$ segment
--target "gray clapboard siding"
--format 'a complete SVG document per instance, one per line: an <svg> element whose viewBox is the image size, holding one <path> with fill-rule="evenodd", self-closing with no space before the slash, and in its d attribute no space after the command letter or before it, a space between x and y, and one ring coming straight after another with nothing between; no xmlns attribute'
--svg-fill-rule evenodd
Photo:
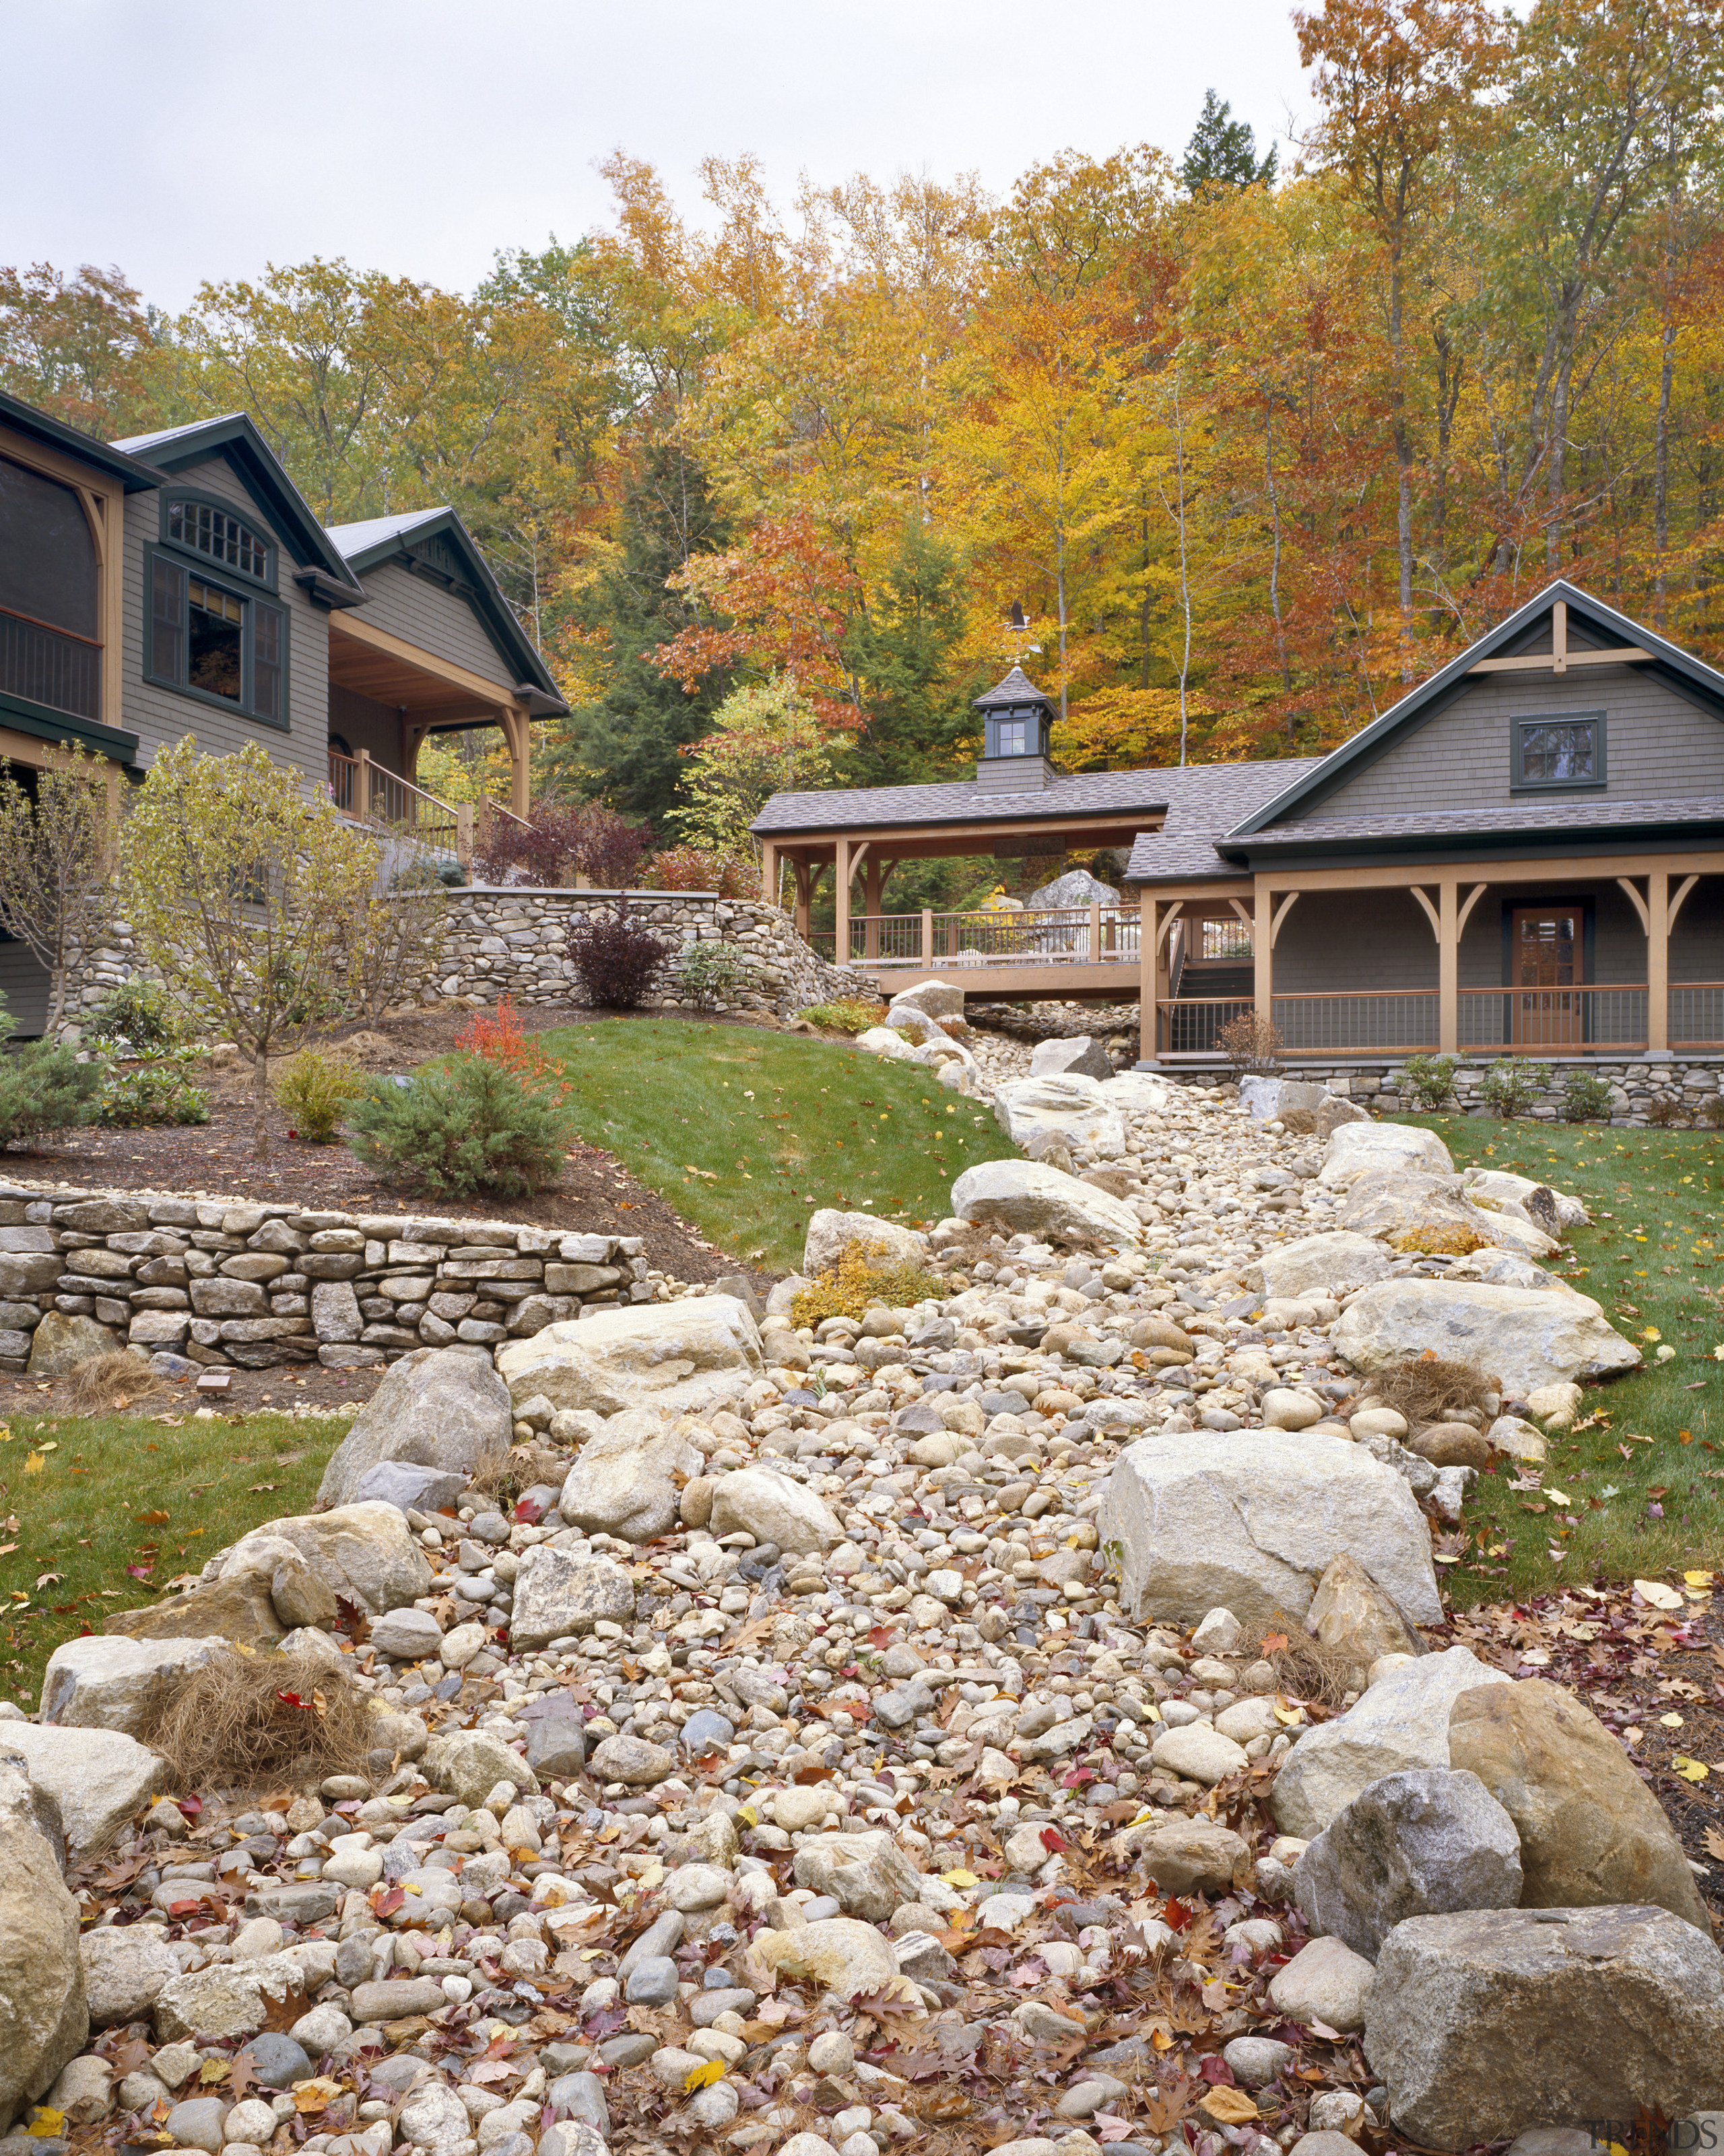
<svg viewBox="0 0 1724 2156"><path fill-rule="evenodd" d="M386 562L365 571L361 580L368 597L357 613L367 622L460 665L508 692L514 689L517 676L500 654L465 599L394 562Z"/></svg>
<svg viewBox="0 0 1724 2156"><path fill-rule="evenodd" d="M292 577L293 563L282 550L279 590L270 596L286 613L290 731L285 732L150 682L143 674L148 595L145 581L146 548L159 538L161 496L151 491L126 497L124 573L125 613L122 724L139 736L138 763L147 768L157 751L190 733L207 752L226 755L254 741L277 762L295 765L321 782L327 776L328 624L326 613L313 606ZM216 456L176 476L177 483L228 501L279 544L279 535L223 458Z"/></svg>
<svg viewBox="0 0 1724 2156"><path fill-rule="evenodd" d="M379 767L399 775L402 770L400 722L395 709L335 683L329 689L329 726L331 733L343 736L355 755L363 747Z"/></svg>
<svg viewBox="0 0 1724 2156"><path fill-rule="evenodd" d="M0 988L6 998L6 1009L13 1022L14 1039L39 1037L45 1026L51 982L49 973L24 943L7 938L0 940Z"/></svg>
<svg viewBox="0 0 1724 2156"><path fill-rule="evenodd" d="M1576 800L1677 798L1724 792L1724 724L1634 666L1579 669L1563 676L1497 675L1477 677L1460 698L1315 806L1297 812L1303 818L1481 808L1498 809L1557 797L1510 791L1515 720L1601 710L1607 716L1607 789L1577 796Z"/></svg>

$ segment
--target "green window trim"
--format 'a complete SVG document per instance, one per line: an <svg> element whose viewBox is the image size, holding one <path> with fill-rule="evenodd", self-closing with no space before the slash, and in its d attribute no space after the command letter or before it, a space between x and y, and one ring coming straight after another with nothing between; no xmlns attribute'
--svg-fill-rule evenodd
<svg viewBox="0 0 1724 2156"><path fill-rule="evenodd" d="M1607 742L1607 715L1602 708L1516 717L1511 722L1511 795L1542 796L1599 793L1608 788ZM1526 777L1528 752L1537 753L1540 746L1537 737L1554 729L1577 730L1583 726L1590 729L1589 776Z"/></svg>
<svg viewBox="0 0 1724 2156"><path fill-rule="evenodd" d="M145 547L144 552L145 618L143 676L151 685L254 725L290 734L289 610L281 602L243 583L232 587L210 572L202 557L177 548ZM191 610L194 587L239 612L240 695L236 698L214 693L187 679L191 661Z"/></svg>
<svg viewBox="0 0 1724 2156"><path fill-rule="evenodd" d="M233 579L273 593L278 589L279 549L258 518L249 517L233 501L191 487L176 486L163 492L160 512L159 543L226 580Z"/></svg>

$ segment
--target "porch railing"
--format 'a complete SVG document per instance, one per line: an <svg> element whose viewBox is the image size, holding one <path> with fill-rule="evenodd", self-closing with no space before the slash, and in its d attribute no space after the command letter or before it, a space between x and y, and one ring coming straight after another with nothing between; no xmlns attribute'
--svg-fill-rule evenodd
<svg viewBox="0 0 1724 2156"><path fill-rule="evenodd" d="M351 757L332 749L328 752L331 799L343 814L392 827L425 844L455 850L460 816L459 809L376 763L365 752Z"/></svg>
<svg viewBox="0 0 1724 2156"><path fill-rule="evenodd" d="M53 710L93 720L100 717L102 648L100 643L0 607L0 690Z"/></svg>
<svg viewBox="0 0 1724 2156"><path fill-rule="evenodd" d="M1439 1037L1439 997L1435 990L1342 993L1301 993L1273 997L1273 1018L1287 1051L1294 1055L1382 1050L1398 1053L1434 1049Z"/></svg>
<svg viewBox="0 0 1724 2156"><path fill-rule="evenodd" d="M1724 1049L1724 983L1671 983L1669 991L1668 1040L1672 1049L1715 1050Z"/></svg>
<svg viewBox="0 0 1724 2156"><path fill-rule="evenodd" d="M849 963L874 968L998 966L1029 967L1117 963L1135 968L1139 957L1141 914L1137 907L1096 906L1069 909L851 916L849 925ZM831 959L835 947L835 932L815 931L809 939L818 954Z"/></svg>
<svg viewBox="0 0 1724 2156"><path fill-rule="evenodd" d="M1606 984L1570 988L1466 990L1458 995L1459 1050L1464 1055L1529 1055L1555 1057L1643 1051L1647 1045L1647 985ZM1295 1060L1341 1055L1435 1053L1440 1037L1439 997L1435 990L1276 994L1271 1005L1285 1055ZM1157 1001L1157 1053L1172 1055L1219 1055L1224 1027L1256 1009L1253 997L1181 998ZM1669 989L1669 1042L1675 1050L1724 1050L1724 983L1673 983Z"/></svg>
<svg viewBox="0 0 1724 2156"><path fill-rule="evenodd" d="M1644 1049L1648 1037L1648 988L1644 983L1556 988L1466 990L1459 994L1459 1047L1462 1052L1576 1055L1594 1050Z"/></svg>

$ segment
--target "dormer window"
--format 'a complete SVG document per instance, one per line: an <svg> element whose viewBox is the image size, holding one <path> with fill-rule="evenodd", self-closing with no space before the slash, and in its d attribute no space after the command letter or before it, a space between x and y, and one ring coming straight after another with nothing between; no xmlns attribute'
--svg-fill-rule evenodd
<svg viewBox="0 0 1724 2156"><path fill-rule="evenodd" d="M261 583L269 581L269 546L234 514L202 500L182 499L171 501L167 507L167 539Z"/></svg>
<svg viewBox="0 0 1724 2156"><path fill-rule="evenodd" d="M986 754L990 757L1037 757L1046 753L1042 711L1036 706L1019 706L1004 708L988 714L986 721Z"/></svg>

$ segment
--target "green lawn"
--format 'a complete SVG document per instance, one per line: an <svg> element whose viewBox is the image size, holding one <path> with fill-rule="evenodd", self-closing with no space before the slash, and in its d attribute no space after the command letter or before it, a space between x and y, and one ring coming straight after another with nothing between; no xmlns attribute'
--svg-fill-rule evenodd
<svg viewBox="0 0 1724 2156"><path fill-rule="evenodd" d="M1581 1197L1593 1215L1592 1226L1571 1231L1554 1269L1602 1306L1608 1319L1648 1358L1643 1371L1588 1389L1584 1429L1552 1435L1542 1491L1514 1491L1506 1473L1484 1476L1464 1523L1467 1558L1446 1568L1455 1601L1462 1606L1552 1586L1724 1568L1724 1367L1712 1352L1724 1343L1723 1142L1717 1133L1567 1126L1447 1116L1406 1116L1439 1133L1458 1165L1509 1168ZM1660 1363L1660 1346L1675 1351Z"/></svg>
<svg viewBox="0 0 1724 2156"><path fill-rule="evenodd" d="M0 1430L0 1695L33 1711L44 1665L56 1645L86 1630L100 1633L107 1614L149 1601L170 1579L201 1570L208 1556L261 1522L309 1509L328 1457L351 1419L351 1410L336 1418L299 1420L266 1413L244 1418L119 1415L80 1421L23 1414Z"/></svg>
<svg viewBox="0 0 1724 2156"><path fill-rule="evenodd" d="M800 1267L808 1214L821 1205L875 1212L880 1217L930 1224L950 1214L952 1181L971 1164L1015 1153L988 1108L939 1087L928 1070L884 1061L854 1047L740 1027L644 1020L562 1029L536 1036L564 1065L579 1135L608 1150L716 1245L749 1264L784 1272Z"/></svg>

